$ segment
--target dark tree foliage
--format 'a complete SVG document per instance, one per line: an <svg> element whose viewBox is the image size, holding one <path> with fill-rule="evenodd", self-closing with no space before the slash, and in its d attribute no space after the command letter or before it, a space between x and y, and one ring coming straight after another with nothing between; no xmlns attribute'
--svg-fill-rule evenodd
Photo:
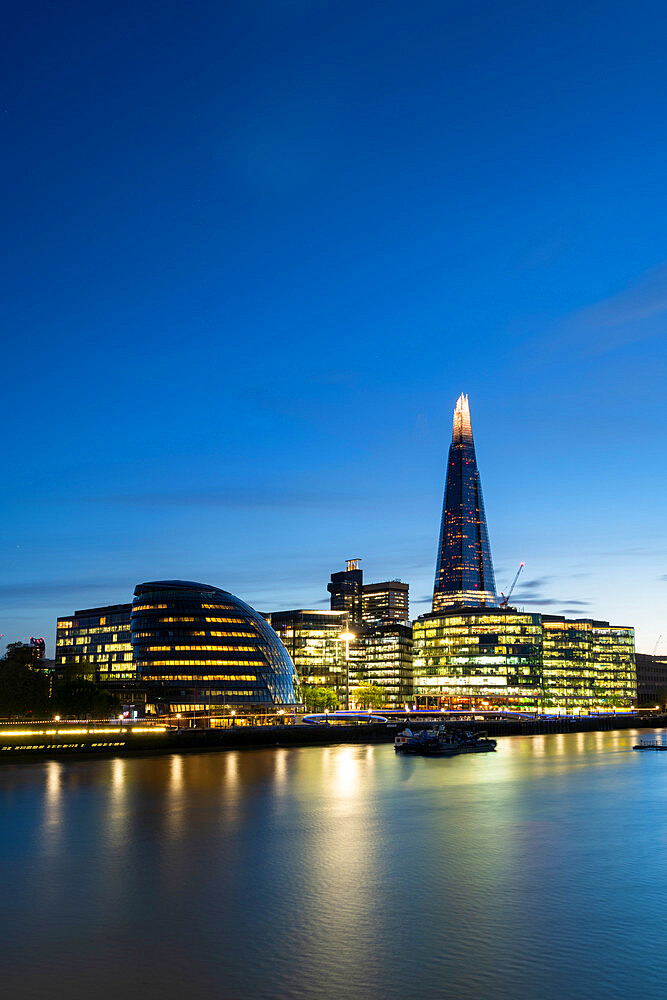
<svg viewBox="0 0 667 1000"><path fill-rule="evenodd" d="M100 718L108 717L119 712L121 704L117 697L99 688L94 679L94 665L87 661L67 666L53 682L40 666L40 661L35 659L33 650L21 643L8 644L6 656L0 660L0 717L40 718L57 714L62 717L83 718L88 716Z"/></svg>
<svg viewBox="0 0 667 1000"><path fill-rule="evenodd" d="M37 667L33 652L21 643L8 644L6 656L0 660L0 717L28 717L37 718L49 712L49 679L45 673Z"/></svg>
<svg viewBox="0 0 667 1000"><path fill-rule="evenodd" d="M104 690L100 689L94 682L83 677L74 678L69 680L63 677L56 684L52 700L51 712L56 712L63 717L84 718L89 716L98 718L107 717L113 714L117 714L121 707L121 702L117 697Z"/></svg>

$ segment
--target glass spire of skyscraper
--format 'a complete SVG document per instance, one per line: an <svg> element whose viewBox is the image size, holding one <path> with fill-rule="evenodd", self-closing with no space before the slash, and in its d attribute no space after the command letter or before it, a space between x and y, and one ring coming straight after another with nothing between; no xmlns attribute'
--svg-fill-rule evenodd
<svg viewBox="0 0 667 1000"><path fill-rule="evenodd" d="M473 606L484 605L497 606L494 573L488 537L480 478L477 466L467 395L461 394L454 411L452 440L449 453L433 598L433 611L456 605Z"/></svg>

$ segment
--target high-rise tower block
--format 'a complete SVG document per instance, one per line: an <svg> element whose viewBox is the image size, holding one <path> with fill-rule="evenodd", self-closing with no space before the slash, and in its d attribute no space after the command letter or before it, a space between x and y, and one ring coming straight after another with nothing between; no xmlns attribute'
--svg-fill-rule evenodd
<svg viewBox="0 0 667 1000"><path fill-rule="evenodd" d="M477 466L467 395L461 394L454 410L452 441L449 452L440 536L437 558L433 602L433 611L457 605L470 606L497 606L497 601L493 566L491 557L480 478Z"/></svg>

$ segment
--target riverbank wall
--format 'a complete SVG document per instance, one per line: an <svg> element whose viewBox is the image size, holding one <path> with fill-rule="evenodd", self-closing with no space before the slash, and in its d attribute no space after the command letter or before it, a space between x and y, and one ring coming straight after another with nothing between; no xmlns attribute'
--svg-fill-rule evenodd
<svg viewBox="0 0 667 1000"><path fill-rule="evenodd" d="M377 744L393 742L396 733L408 724L414 730L427 728L434 723L423 719L393 719L388 723L264 726L232 726L225 729L176 729L81 725L55 730L38 726L0 726L0 763L15 760L85 756L146 754L180 752L204 752L274 747L303 747L348 744ZM642 717L614 716L588 718L471 720L447 720L448 728L488 732L490 736L501 737L648 728L667 728L667 715Z"/></svg>

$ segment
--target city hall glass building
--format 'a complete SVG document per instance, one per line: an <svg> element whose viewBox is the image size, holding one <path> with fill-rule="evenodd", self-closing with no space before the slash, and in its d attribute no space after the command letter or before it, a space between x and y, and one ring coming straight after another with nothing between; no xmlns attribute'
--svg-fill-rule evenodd
<svg viewBox="0 0 667 1000"><path fill-rule="evenodd" d="M211 711L233 705L256 708L298 703L298 685L293 664L285 648L272 628L260 614L231 593L203 584L181 581L160 581L137 585L131 615L131 637L137 682L145 691L147 712Z"/></svg>
<svg viewBox="0 0 667 1000"><path fill-rule="evenodd" d="M633 629L594 620L575 620L518 611L513 608L454 608L420 617L413 625L415 691L416 701L422 707L453 708L494 708L550 714L581 714L630 710L636 707L637 692Z"/></svg>

